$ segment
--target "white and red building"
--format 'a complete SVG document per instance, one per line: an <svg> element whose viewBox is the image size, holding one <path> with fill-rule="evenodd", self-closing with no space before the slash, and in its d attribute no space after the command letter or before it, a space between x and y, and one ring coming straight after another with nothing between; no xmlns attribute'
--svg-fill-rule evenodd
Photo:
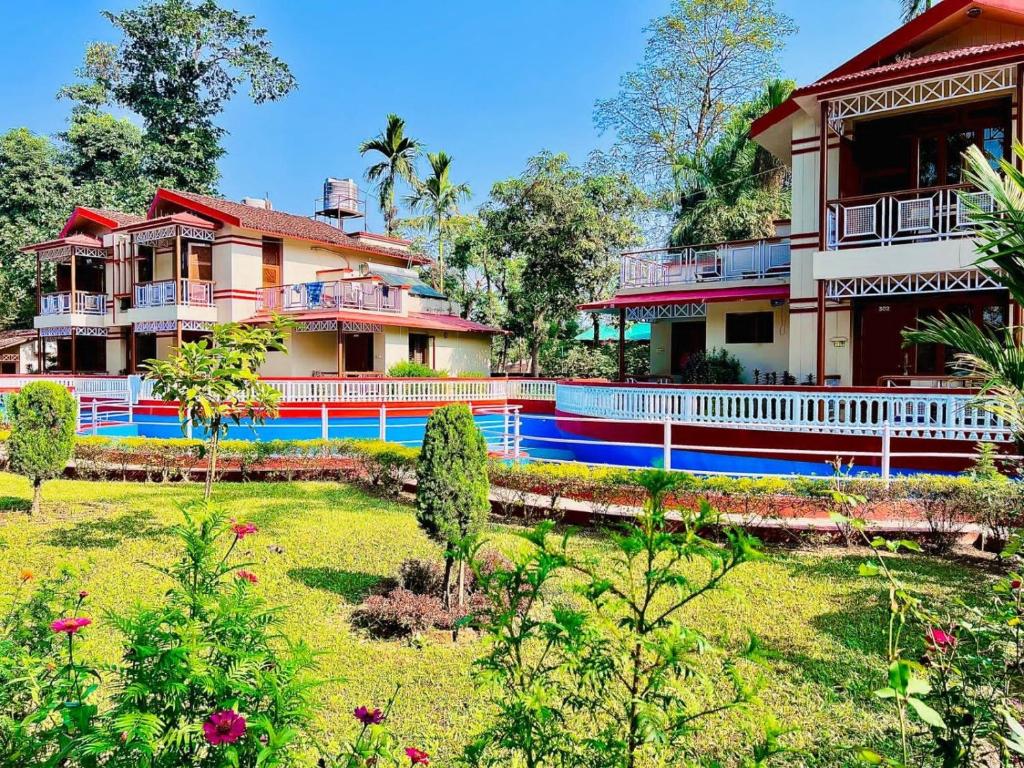
<svg viewBox="0 0 1024 768"><path fill-rule="evenodd" d="M997 326L1021 320L1007 293L977 269L969 204L992 205L986 195L963 184L962 153L969 145L981 148L993 161L1011 156L1012 143L1024 139L1024 3L1019 0L945 0L814 82L797 89L786 103L754 122L751 137L785 163L792 172L792 221L780 223L775 238L754 242L713 244L624 255L620 290L612 300L587 307L653 323L651 361L654 375L672 377L691 352L718 346L739 357L751 382L754 372L788 374L799 383L873 386L880 383L937 382L949 374L952 351L933 346L903 347L901 330L939 312L968 314L976 323Z"/></svg>
<svg viewBox="0 0 1024 768"><path fill-rule="evenodd" d="M268 201L248 198L241 203L205 195L159 189L145 217L78 206L53 240L25 247L38 258L36 371L71 373L134 373L147 358L166 358L177 344L204 335L215 322L262 323L276 313L292 318L297 325L288 342L288 354L272 353L263 372L269 376L316 376L381 375L397 362L411 360L457 375L489 372L491 336L501 331L460 317L459 308L421 279L416 269L430 260L411 250L407 241L361 231L344 232L343 221L359 214L357 198L334 199L326 189L324 203L314 218L274 210ZM55 264L56 291L43 291L44 264ZM53 355L43 354L47 343L54 347Z"/></svg>

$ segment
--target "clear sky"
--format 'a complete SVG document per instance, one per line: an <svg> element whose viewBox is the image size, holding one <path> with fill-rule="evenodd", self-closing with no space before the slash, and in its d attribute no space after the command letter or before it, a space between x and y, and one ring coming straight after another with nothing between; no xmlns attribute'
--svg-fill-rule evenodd
<svg viewBox="0 0 1024 768"><path fill-rule="evenodd" d="M591 149L609 143L592 126L594 99L615 94L618 77L640 60L646 21L666 11L668 0L474 0L221 0L223 4L255 15L297 77L299 89L281 102L256 107L237 97L223 117L227 154L221 163L221 193L231 198L269 194L276 208L309 214L326 175L360 178L367 162L357 152L358 142L382 129L385 114L394 110L407 120L409 131L433 150L444 149L455 157L454 176L473 187L472 207L484 200L492 182L521 172L526 158L543 149L567 152L575 162L583 162ZM69 106L53 98L57 88L71 79L87 41L114 39L112 27L98 15L101 8L116 10L136 4L130 0L2 0L4 40L0 55L0 132L19 125L51 135L63 129ZM806 84L898 26L898 0L777 0L779 8L800 26L782 58L783 74ZM372 214L371 228L379 228L379 215Z"/></svg>

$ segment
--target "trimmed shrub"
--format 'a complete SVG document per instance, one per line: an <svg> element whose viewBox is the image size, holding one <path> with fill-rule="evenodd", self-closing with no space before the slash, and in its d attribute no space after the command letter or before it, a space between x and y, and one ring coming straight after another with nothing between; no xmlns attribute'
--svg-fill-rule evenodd
<svg viewBox="0 0 1024 768"><path fill-rule="evenodd" d="M445 370L436 370L424 364L411 361L402 361L393 365L388 371L388 376L398 378L446 378L449 373Z"/></svg>
<svg viewBox="0 0 1024 768"><path fill-rule="evenodd" d="M449 605L449 590L452 566L456 558L455 552L478 533L490 510L486 443L466 404L453 404L436 409L429 417L417 467L417 520L427 534L445 547L445 606ZM460 556L458 602L463 604L465 571L464 558Z"/></svg>
<svg viewBox="0 0 1024 768"><path fill-rule="evenodd" d="M39 512L42 485L44 481L61 475L72 457L77 419L76 399L62 386L53 382L39 381L26 385L20 392L9 399L8 408L12 429L8 445L10 467L13 472L29 477L33 487L31 514Z"/></svg>

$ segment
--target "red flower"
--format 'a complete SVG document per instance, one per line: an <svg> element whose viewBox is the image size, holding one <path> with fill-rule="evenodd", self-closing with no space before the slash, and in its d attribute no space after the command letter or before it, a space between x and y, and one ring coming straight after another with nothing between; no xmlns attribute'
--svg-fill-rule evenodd
<svg viewBox="0 0 1024 768"><path fill-rule="evenodd" d="M1011 589L1016 590L1020 589L1022 583L1020 579L1015 579L1010 582Z"/></svg>
<svg viewBox="0 0 1024 768"><path fill-rule="evenodd" d="M429 754L414 747L409 747L405 749L405 753L410 760L412 766L419 765L429 765L430 759Z"/></svg>
<svg viewBox="0 0 1024 768"><path fill-rule="evenodd" d="M379 708L369 709L365 706L360 706L355 709L353 713L354 717L364 725L373 725L380 724L385 719L384 714Z"/></svg>
<svg viewBox="0 0 1024 768"><path fill-rule="evenodd" d="M926 643L930 649L941 651L951 650L955 648L957 644L957 638L953 635L939 628L931 628L925 634Z"/></svg>
<svg viewBox="0 0 1024 768"><path fill-rule="evenodd" d="M51 623L51 631L58 633L65 633L69 635L73 635L83 628L91 624L92 619L84 617L75 618L59 619Z"/></svg>
<svg viewBox="0 0 1024 768"><path fill-rule="evenodd" d="M235 579L247 581L252 584L256 584L259 580L256 574L246 570L240 570L235 573Z"/></svg>
<svg viewBox="0 0 1024 768"><path fill-rule="evenodd" d="M80 600L83 600L88 597L88 592L84 590L83 590L79 592L79 596Z"/></svg>
<svg viewBox="0 0 1024 768"><path fill-rule="evenodd" d="M239 540L244 539L247 535L258 533L258 527L252 523L236 523L230 526Z"/></svg>
<svg viewBox="0 0 1024 768"><path fill-rule="evenodd" d="M206 740L213 745L236 743L245 733L247 727L245 718L231 709L213 713L203 725L203 729Z"/></svg>

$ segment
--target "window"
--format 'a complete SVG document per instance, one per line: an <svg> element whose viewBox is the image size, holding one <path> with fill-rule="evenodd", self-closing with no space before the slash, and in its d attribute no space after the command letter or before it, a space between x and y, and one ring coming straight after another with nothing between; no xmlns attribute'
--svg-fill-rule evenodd
<svg viewBox="0 0 1024 768"><path fill-rule="evenodd" d="M213 281L212 264L212 247L208 245L190 244L188 250L188 258L186 275L190 279L208 281Z"/></svg>
<svg viewBox="0 0 1024 768"><path fill-rule="evenodd" d="M726 344L749 344L774 343L774 312L768 311L764 312L742 313L726 313Z"/></svg>
<svg viewBox="0 0 1024 768"><path fill-rule="evenodd" d="M984 129L983 144L984 152L992 168L998 170L1000 165L1000 161L1006 156L1006 130L1001 127L992 127Z"/></svg>
<svg viewBox="0 0 1024 768"><path fill-rule="evenodd" d="M276 286L281 284L282 249L282 242L265 238L262 243L262 279L263 287L269 287Z"/></svg>
<svg viewBox="0 0 1024 768"><path fill-rule="evenodd" d="M430 365L429 352L429 336L425 334L409 334L409 361L425 365Z"/></svg>
<svg viewBox="0 0 1024 768"><path fill-rule="evenodd" d="M137 271L137 282L149 282L154 279L153 274L154 249L150 246L141 244L138 248ZM173 264L173 258L171 263Z"/></svg>

